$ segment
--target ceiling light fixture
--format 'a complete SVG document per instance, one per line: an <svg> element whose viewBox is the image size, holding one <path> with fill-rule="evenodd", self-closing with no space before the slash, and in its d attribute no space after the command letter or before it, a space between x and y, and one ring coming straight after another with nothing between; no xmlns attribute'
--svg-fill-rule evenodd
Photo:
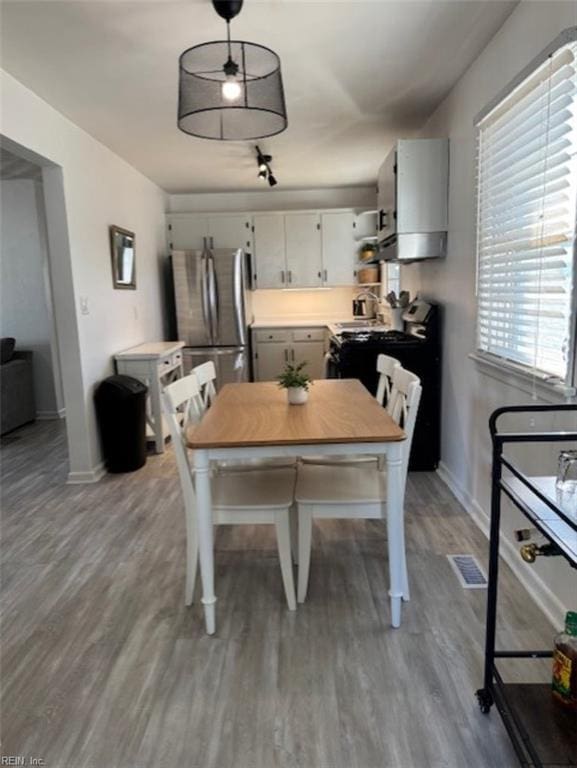
<svg viewBox="0 0 577 768"><path fill-rule="evenodd" d="M271 169L270 164L272 160L272 156L267 154L262 153L258 145L255 147L257 156L257 164L259 169L258 178L263 180L267 180L271 187L275 186L278 182L274 176Z"/></svg>
<svg viewBox="0 0 577 768"><path fill-rule="evenodd" d="M230 39L230 22L241 10L244 0L212 0L214 9L227 23L227 40L200 44L183 51L179 60L178 126L183 132L197 137L220 140L250 140L274 135L286 129L288 123L287 119L280 60L275 52L263 45Z"/></svg>

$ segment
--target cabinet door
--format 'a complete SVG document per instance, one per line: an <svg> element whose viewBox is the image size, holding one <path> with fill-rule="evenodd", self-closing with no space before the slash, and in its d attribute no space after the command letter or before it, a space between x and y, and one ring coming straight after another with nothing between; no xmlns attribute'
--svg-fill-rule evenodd
<svg viewBox="0 0 577 768"><path fill-rule="evenodd" d="M356 281L354 273L356 258L356 243L354 239L354 222L355 218L353 213L344 212L321 214L322 250L323 284L327 286L354 285Z"/></svg>
<svg viewBox="0 0 577 768"><path fill-rule="evenodd" d="M290 351L290 362L293 363L307 362L306 370L313 379L319 379L324 378L324 355L325 353L323 341L310 341L294 342L293 340Z"/></svg>
<svg viewBox="0 0 577 768"><path fill-rule="evenodd" d="M252 244L251 217L247 215L242 215L226 216L208 216L208 230L209 234L213 239L213 244L214 248L225 249L236 249L241 248L248 253L252 253Z"/></svg>
<svg viewBox="0 0 577 768"><path fill-rule="evenodd" d="M254 261L256 278L253 275L256 288L279 288L286 287L287 274L286 269L285 246L285 227L284 216L277 214L259 214L254 216Z"/></svg>
<svg viewBox="0 0 577 768"><path fill-rule="evenodd" d="M311 214L285 214L286 249L288 276L288 286L297 288L317 287L322 285L322 269L321 246L320 217L316 212Z"/></svg>
<svg viewBox="0 0 577 768"><path fill-rule="evenodd" d="M255 379L258 381L271 381L276 379L282 372L286 363L289 359L289 347L287 343L283 342L269 342L265 343L258 343L256 347L255 370Z"/></svg>
<svg viewBox="0 0 577 768"><path fill-rule="evenodd" d="M171 227L168 232L168 240L171 250L202 250L204 243L204 238L208 236L208 218L205 216L191 215L190 216L169 218L168 222Z"/></svg>

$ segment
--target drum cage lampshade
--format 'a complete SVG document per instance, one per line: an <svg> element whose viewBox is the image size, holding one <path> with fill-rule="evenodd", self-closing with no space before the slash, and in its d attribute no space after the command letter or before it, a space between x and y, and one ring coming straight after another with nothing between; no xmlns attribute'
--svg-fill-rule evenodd
<svg viewBox="0 0 577 768"><path fill-rule="evenodd" d="M203 138L221 140L252 140L278 134L287 128L287 119L280 60L277 54L266 46L244 41L229 40L204 43L185 50L179 58L179 81L178 126L184 133ZM223 86L230 78L231 68L234 75L238 97L225 98Z"/></svg>

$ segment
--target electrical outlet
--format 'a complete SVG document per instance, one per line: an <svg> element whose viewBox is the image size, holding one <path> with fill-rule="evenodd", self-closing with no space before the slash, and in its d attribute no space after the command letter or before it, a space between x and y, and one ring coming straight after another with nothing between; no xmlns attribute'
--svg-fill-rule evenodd
<svg viewBox="0 0 577 768"><path fill-rule="evenodd" d="M86 296L81 296L79 297L80 303L80 313L83 315L89 315L89 310L88 297Z"/></svg>

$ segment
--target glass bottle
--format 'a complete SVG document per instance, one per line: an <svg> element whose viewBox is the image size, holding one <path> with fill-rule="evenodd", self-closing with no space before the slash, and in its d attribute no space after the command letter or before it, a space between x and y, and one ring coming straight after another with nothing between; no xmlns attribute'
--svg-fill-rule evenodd
<svg viewBox="0 0 577 768"><path fill-rule="evenodd" d="M565 630L557 635L555 639L555 648L553 658L553 679L552 684L553 696L559 703L572 710L577 711L577 612L568 611L566 615Z"/></svg>

